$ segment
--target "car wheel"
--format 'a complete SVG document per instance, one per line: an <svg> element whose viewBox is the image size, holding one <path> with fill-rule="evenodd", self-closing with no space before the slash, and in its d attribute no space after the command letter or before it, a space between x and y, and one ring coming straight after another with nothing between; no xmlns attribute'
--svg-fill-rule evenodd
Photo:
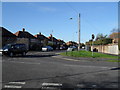
<svg viewBox="0 0 120 90"><path fill-rule="evenodd" d="M11 51L9 55L11 57L13 57L13 53Z"/></svg>
<svg viewBox="0 0 120 90"><path fill-rule="evenodd" d="M26 52L23 52L22 55L25 56L26 54Z"/></svg>

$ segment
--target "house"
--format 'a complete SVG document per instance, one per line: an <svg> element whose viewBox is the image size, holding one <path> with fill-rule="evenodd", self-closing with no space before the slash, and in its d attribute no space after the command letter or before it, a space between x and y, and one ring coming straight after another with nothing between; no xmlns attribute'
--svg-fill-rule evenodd
<svg viewBox="0 0 120 90"><path fill-rule="evenodd" d="M14 34L17 36L17 40L16 43L22 43L26 44L29 50L37 50L37 48L38 48L40 43L38 39L28 32L23 28L22 31L19 31Z"/></svg>
<svg viewBox="0 0 120 90"><path fill-rule="evenodd" d="M53 43L52 42L49 38L48 38L42 34L40 33L37 34L33 36L35 37L39 40L40 44L40 49L44 46L46 46Z"/></svg>
<svg viewBox="0 0 120 90"><path fill-rule="evenodd" d="M52 36L52 34L49 34L51 35L47 38L50 39L52 41L52 45L54 49L58 48L59 49L60 48L60 44L63 42L59 40Z"/></svg>
<svg viewBox="0 0 120 90"><path fill-rule="evenodd" d="M68 46L77 46L78 44L77 43L73 41L70 41L65 44Z"/></svg>
<svg viewBox="0 0 120 90"><path fill-rule="evenodd" d="M1 39L2 43L2 47L6 45L6 44L10 44L15 43L17 39L16 35L15 35L5 28L4 27L0 27L0 34L2 37L2 41Z"/></svg>
<svg viewBox="0 0 120 90"><path fill-rule="evenodd" d="M50 39L53 43L53 45L55 45L59 44L59 41L54 37L53 36L51 33L50 36L47 38Z"/></svg>
<svg viewBox="0 0 120 90"><path fill-rule="evenodd" d="M113 38L113 43L118 43L118 42L120 39L120 32L115 32L109 35L109 36L112 40Z"/></svg>
<svg viewBox="0 0 120 90"><path fill-rule="evenodd" d="M59 39L58 38L58 43L61 45L65 45L65 42L63 40Z"/></svg>

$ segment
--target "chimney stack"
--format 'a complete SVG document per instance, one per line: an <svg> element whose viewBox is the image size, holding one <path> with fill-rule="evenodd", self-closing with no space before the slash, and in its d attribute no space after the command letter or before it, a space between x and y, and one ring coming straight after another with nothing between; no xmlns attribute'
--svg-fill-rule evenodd
<svg viewBox="0 0 120 90"><path fill-rule="evenodd" d="M50 37L52 37L52 34L50 34Z"/></svg>
<svg viewBox="0 0 120 90"><path fill-rule="evenodd" d="M39 35L41 35L41 32L39 32Z"/></svg>
<svg viewBox="0 0 120 90"><path fill-rule="evenodd" d="M23 28L22 31L25 32L25 28Z"/></svg>

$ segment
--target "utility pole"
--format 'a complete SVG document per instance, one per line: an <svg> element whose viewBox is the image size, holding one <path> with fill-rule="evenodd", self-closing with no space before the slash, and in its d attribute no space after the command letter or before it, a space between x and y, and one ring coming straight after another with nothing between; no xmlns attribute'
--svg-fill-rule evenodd
<svg viewBox="0 0 120 90"><path fill-rule="evenodd" d="M80 14L79 12L78 19L78 52L80 49Z"/></svg>

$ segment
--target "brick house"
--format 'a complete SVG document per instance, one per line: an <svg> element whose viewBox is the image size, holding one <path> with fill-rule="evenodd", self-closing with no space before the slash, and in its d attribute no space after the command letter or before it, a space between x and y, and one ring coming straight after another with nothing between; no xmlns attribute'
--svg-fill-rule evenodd
<svg viewBox="0 0 120 90"><path fill-rule="evenodd" d="M58 40L58 41L60 45L64 45L65 43L63 40L59 39Z"/></svg>
<svg viewBox="0 0 120 90"><path fill-rule="evenodd" d="M59 44L58 38L57 40L56 38L52 36L52 34L50 34L50 36L47 38L50 39L53 43L53 45L55 45Z"/></svg>
<svg viewBox="0 0 120 90"><path fill-rule="evenodd" d="M50 39L52 42L53 48L55 49L60 47L60 41L54 37L53 37L51 33L50 36L47 38Z"/></svg>
<svg viewBox="0 0 120 90"><path fill-rule="evenodd" d="M78 46L78 44L77 43L73 41L70 41L65 44L68 46Z"/></svg>
<svg viewBox="0 0 120 90"><path fill-rule="evenodd" d="M53 43L52 42L49 38L48 38L42 34L40 33L37 34L33 36L35 37L39 40L40 44L40 49L44 46L46 46Z"/></svg>
<svg viewBox="0 0 120 90"><path fill-rule="evenodd" d="M109 35L109 36L112 40L113 38L113 43L118 43L118 42L120 39L120 32L116 32Z"/></svg>
<svg viewBox="0 0 120 90"><path fill-rule="evenodd" d="M29 50L37 50L39 46L39 42L40 43L38 39L28 32L23 28L22 31L19 31L14 34L17 36L17 40L16 43L22 43L26 44Z"/></svg>
<svg viewBox="0 0 120 90"><path fill-rule="evenodd" d="M5 28L4 27L0 27L0 33L2 37L2 41L1 39L2 43L2 45L1 43L2 47L6 45L6 44L10 44L15 43L17 39L16 35L15 35L9 31Z"/></svg>

